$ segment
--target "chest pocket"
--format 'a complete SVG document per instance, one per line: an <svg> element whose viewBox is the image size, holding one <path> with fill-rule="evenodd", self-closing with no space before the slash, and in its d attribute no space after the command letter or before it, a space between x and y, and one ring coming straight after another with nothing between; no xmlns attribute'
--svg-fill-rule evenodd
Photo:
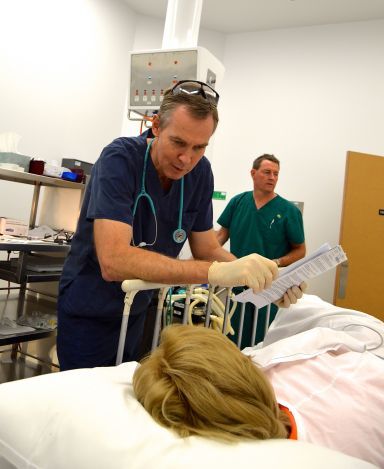
<svg viewBox="0 0 384 469"><path fill-rule="evenodd" d="M172 233L178 228L179 220L179 209L173 210L171 214L163 214L163 216L159 217L159 221L161 221L165 228ZM181 228L185 230L188 235L192 228L198 215L198 211L188 211L182 213Z"/></svg>
<svg viewBox="0 0 384 469"><path fill-rule="evenodd" d="M269 249L272 248L273 256L278 254L274 254L286 249L287 242L287 238L285 222L283 217L279 218L275 218L273 223L269 225L269 226L266 230L266 240L269 245Z"/></svg>

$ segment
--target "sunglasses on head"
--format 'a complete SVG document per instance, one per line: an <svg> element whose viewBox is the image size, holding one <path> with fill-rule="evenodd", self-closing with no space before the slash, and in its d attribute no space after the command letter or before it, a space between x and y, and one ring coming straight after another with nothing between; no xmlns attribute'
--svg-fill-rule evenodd
<svg viewBox="0 0 384 469"><path fill-rule="evenodd" d="M190 80L182 80L175 84L171 91L173 95L184 94L193 96L194 95L198 95L211 102L217 106L219 99L219 94L210 86L205 83L200 81Z"/></svg>

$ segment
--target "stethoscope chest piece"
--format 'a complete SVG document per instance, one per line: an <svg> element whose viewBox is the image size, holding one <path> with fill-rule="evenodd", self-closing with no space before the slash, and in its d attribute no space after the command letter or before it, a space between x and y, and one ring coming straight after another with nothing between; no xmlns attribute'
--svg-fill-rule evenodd
<svg viewBox="0 0 384 469"><path fill-rule="evenodd" d="M173 233L173 240L177 243L183 243L186 239L186 233L184 229L180 228L177 228Z"/></svg>

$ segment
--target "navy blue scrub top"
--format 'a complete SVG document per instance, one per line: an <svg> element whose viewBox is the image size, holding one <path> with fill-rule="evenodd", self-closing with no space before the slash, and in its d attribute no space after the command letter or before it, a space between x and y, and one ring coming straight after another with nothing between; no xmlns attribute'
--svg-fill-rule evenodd
<svg viewBox="0 0 384 469"><path fill-rule="evenodd" d="M115 139L111 144L105 147L94 166L85 194L76 232L71 243L71 249L64 266L60 282L60 297L71 294L72 313L77 316L98 317L122 316L124 294L121 289L121 282L106 282L102 278L93 240L93 220L98 219L110 219L133 225L135 245L141 242L152 243L155 238L155 219L146 198L141 196L133 222L133 208L135 200L141 189L144 158L147 145L147 132L138 137L123 137ZM158 227L157 239L155 245L143 248L176 258L184 244L173 241L173 232L178 226L180 199L180 180L174 181L168 193L164 192L151 158L148 157L145 186L154 203ZM212 206L213 176L209 162L204 156L195 168L184 177L184 207L182 217L182 227L188 235L191 231L203 232L212 228ZM143 292L136 296L131 314L136 314L148 306L151 295Z"/></svg>

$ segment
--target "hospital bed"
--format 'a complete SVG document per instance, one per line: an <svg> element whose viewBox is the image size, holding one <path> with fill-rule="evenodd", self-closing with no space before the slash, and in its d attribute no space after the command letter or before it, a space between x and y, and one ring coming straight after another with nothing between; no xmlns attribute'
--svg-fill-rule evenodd
<svg viewBox="0 0 384 469"><path fill-rule="evenodd" d="M23 468L119 469L123 468L142 469L184 469L195 468L210 469L217 464L222 469L232 469L236 466L247 467L297 469L297 467L355 469L365 469L377 467L365 461L324 447L301 441L285 440L252 441L229 444L194 436L182 439L175 435L172 431L157 424L137 401L133 393L132 378L137 362L129 362L113 367L74 370L35 377L0 385L0 469ZM350 313L327 303L311 295L304 295L303 299L289 309L295 319L292 330L296 333L313 327L316 315L323 327L334 326L345 311L345 319ZM271 345L279 342L285 328L290 327L288 310L281 310L264 339ZM130 282L122 285L126 293L121 338L127 325L130 305L136 292L142 289L143 284ZM166 296L169 286L162 285L159 291L159 300L152 346L156 346L160 329L164 318L163 306L167 303ZM379 355L384 345L377 340L384 335L378 322L377 330L369 329L369 336L364 338ZM231 306L230 290L223 292L226 297L222 323L224 333ZM187 313L197 294L194 287L186 290L185 305ZM360 324L369 319L363 313L356 312L353 323ZM312 320L301 322L299 318L305 317L306 307ZM209 295L204 294L207 303L215 300ZM159 285L148 284L144 288L155 288ZM204 315L204 325L212 324ZM187 315L181 318L182 323L189 321ZM119 349L123 346L123 337L120 342Z"/></svg>
<svg viewBox="0 0 384 469"><path fill-rule="evenodd" d="M122 288L125 293L124 306L117 356L116 365L121 364L124 350L124 346L130 311L135 296L139 291L150 290L159 290L151 348L151 351L157 346L161 328L173 322L179 322L183 324L195 324L196 322L205 327L211 327L227 335L235 332L231 325L231 319L236 310L237 302L231 288L216 289L211 285L178 285L176 292L172 292L176 286L140 281L142 280L127 280L122 283ZM241 304L239 312L239 324L237 332L237 345L240 349L242 337L246 302ZM250 346L255 345L259 318L259 309L254 306ZM268 329L270 320L271 305L268 305L265 313L264 336ZM178 317L174 313L176 303L180 306L181 299L182 312L178 311Z"/></svg>
<svg viewBox="0 0 384 469"><path fill-rule="evenodd" d="M177 322L184 324L193 324L197 322L205 327L211 327L227 335L234 333L231 323L231 319L236 310L237 305L236 298L230 287L217 291L212 286L192 285L187 285L182 288L183 293L167 296L174 286L134 280L127 280L122 283L122 288L125 293L124 305L117 356L116 365L121 365L130 311L135 295L140 291L147 290L159 290L151 349L152 351L158 344L161 328L174 321L173 315L167 318L167 309L173 310L173 305L182 298L183 302L183 311ZM289 314L284 314L284 308L276 317L270 329L270 317L271 305L267 306L264 321L264 336L268 333L267 337L259 346L266 346L281 339L318 327L323 327L345 332L366 344L367 349L384 359L384 327L383 322L365 313L359 311L338 307L324 301L314 295L304 295L304 298L291 308ZM255 306L253 310L253 316L250 347L256 345L256 332L259 322L259 309ZM246 303L241 303L239 323L237 334L237 347L241 345Z"/></svg>

